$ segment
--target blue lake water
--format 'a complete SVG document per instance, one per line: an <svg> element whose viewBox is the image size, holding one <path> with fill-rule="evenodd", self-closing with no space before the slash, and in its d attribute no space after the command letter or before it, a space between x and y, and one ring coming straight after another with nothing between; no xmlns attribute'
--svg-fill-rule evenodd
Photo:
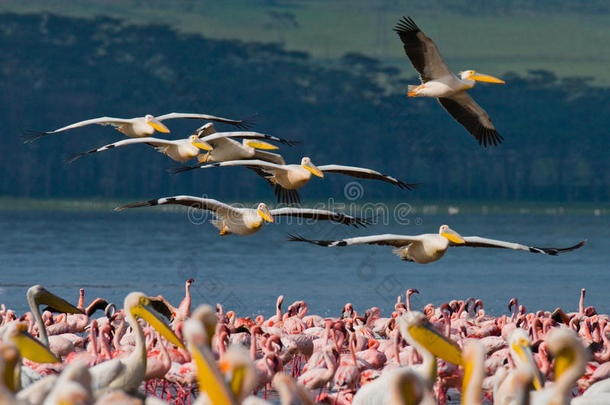
<svg viewBox="0 0 610 405"><path fill-rule="evenodd" d="M414 307L472 296L483 299L487 311L497 315L507 312L507 302L515 296L530 310L552 310L559 306L570 312L577 309L580 288L587 288L586 305L595 305L599 312L610 313L610 223L608 215L488 214L412 214L408 224L375 225L363 230L330 223L304 224L268 224L257 234L244 237L234 235L220 237L217 230L200 218L189 217L185 211L161 212L150 208L122 212L0 211L0 302L20 313L27 311L25 292L29 286L37 283L75 303L81 286L85 288L87 302L99 295L122 306L124 295L137 289L151 295L162 294L177 306L184 295L184 281L191 277L195 279L192 289L194 304L219 302L241 315L272 314L277 295L284 294L286 304L302 299L308 302L310 313L337 316L345 302L352 302L359 312L376 305L387 315L397 297L408 288L418 288L421 294L413 296ZM589 240L582 249L556 257L499 249L451 248L440 261L426 265L403 262L393 255L390 247L368 246L329 248L285 241L288 233L297 233L310 238L328 239L379 233L435 233L444 222L464 236L475 235L547 247L569 246L583 239Z"/></svg>

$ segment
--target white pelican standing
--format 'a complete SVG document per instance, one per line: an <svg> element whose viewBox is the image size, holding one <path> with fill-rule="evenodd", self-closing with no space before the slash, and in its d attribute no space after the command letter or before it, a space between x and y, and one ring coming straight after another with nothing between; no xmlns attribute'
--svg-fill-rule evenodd
<svg viewBox="0 0 610 405"><path fill-rule="evenodd" d="M209 143L214 148L210 152L198 157L199 163L252 159L267 161L282 165L286 163L280 154L262 151L264 150L275 150L279 147L261 140L264 139L271 140L291 146L295 143L284 139L252 132L236 132L216 133L213 123L208 123L196 130L196 134L202 139ZM234 140L234 136L243 138L241 143ZM225 134L236 134L231 136Z"/></svg>
<svg viewBox="0 0 610 405"><path fill-rule="evenodd" d="M263 160L244 160L230 161L185 167L173 170L174 174L199 168L226 167L242 166L253 170L259 175L265 178L270 184L275 186L275 192L279 202L292 203L300 203L300 198L296 190L306 185L313 175L323 178L325 173L338 173L354 177L383 181L392 184L401 188L406 188L411 190L417 185L407 183L392 177L370 169L358 167L337 165L331 165L317 166L312 163L310 157L303 157L300 164L282 165L261 161Z"/></svg>
<svg viewBox="0 0 610 405"><path fill-rule="evenodd" d="M128 204L115 208L115 212L130 208L174 204L213 212L217 218L211 221L214 226L220 230L220 235L226 235L234 233L240 235L247 235L252 234L260 230L264 222L274 222L274 217L285 216L317 220L327 220L357 227L367 225L367 220L327 210L288 207L269 210L265 203L260 203L256 209L234 207L216 200L191 196L179 195Z"/></svg>
<svg viewBox="0 0 610 405"><path fill-rule="evenodd" d="M419 74L422 84L417 86L409 84L407 96L412 97L435 97L451 116L461 124L484 146L496 145L502 142L503 138L497 131L486 113L465 91L474 87L476 81L495 83L505 83L504 81L492 76L479 73L474 70L467 70L459 73L459 78L449 70L443 60L435 43L423 33L410 17L402 17L394 28L404 45L405 51L411 62Z"/></svg>
<svg viewBox="0 0 610 405"><path fill-rule="evenodd" d="M288 240L307 242L318 245L333 247L365 244L378 245L387 245L396 247L393 252L403 260L424 264L433 262L441 259L449 247L459 247L463 246L470 247L500 248L518 250L555 256L561 253L571 251L579 248L586 244L584 240L573 246L565 248L549 248L531 247L516 243L484 238L476 236L463 237L446 225L441 225L438 234L425 234L409 236L408 235L386 234L350 238L342 240L311 240L295 235L290 235Z"/></svg>
<svg viewBox="0 0 610 405"><path fill-rule="evenodd" d="M174 112L156 117L149 114L142 117L138 117L127 119L123 118L107 117L107 116L85 120L51 131L42 132L25 142L32 142L44 136L94 124L103 125L109 125L114 127L120 132L129 137L146 137L152 135L156 131L169 134L170 130L161 122L165 120L182 118L187 119L198 119L221 122L237 126L241 128L245 128L249 127L251 123L246 120L234 120L205 114L185 113L179 113Z"/></svg>
<svg viewBox="0 0 610 405"><path fill-rule="evenodd" d="M152 307L150 299L144 294L140 292L132 292L125 297L124 304L125 317L134 334L135 340L135 349L129 355L104 362L90 368L92 379L93 390L98 398L101 394L114 390L121 390L131 393L137 391L145 376L147 361L146 343L143 330L136 317L144 320L171 343L181 348L186 348Z"/></svg>

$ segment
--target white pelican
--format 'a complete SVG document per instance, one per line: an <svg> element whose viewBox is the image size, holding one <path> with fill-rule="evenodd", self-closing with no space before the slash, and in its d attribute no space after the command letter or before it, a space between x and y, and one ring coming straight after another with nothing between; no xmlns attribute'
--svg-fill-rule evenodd
<svg viewBox="0 0 610 405"><path fill-rule="evenodd" d="M191 196L181 195L132 203L115 208L115 212L128 208L134 208L169 204L180 205L203 210L212 211L217 218L211 221L214 226L220 230L220 235L227 235L233 233L240 235L248 235L257 232L262 226L264 222L274 222L274 217L285 216L319 220L327 220L357 227L367 225L367 220L326 210L288 207L269 210L265 203L260 203L256 209L234 207L216 200Z"/></svg>
<svg viewBox="0 0 610 405"><path fill-rule="evenodd" d="M467 405L482 405L481 393L482 383L485 376L485 368L484 364L485 358L485 353L482 345L478 340L470 339L465 342L462 354L464 361L464 373L462 385L462 399L461 403Z"/></svg>
<svg viewBox="0 0 610 405"><path fill-rule="evenodd" d="M266 139L271 140L292 146L294 142L279 138L254 132L234 132L216 133L213 123L208 123L198 129L196 133L201 139L206 141L213 147L212 151L198 157L199 163L227 161L234 160L256 159L270 162L281 165L285 164L283 157L279 154L263 151L258 149L269 150L275 150L279 147L261 140ZM234 140L233 137L239 137L243 139L241 143Z"/></svg>
<svg viewBox="0 0 610 405"><path fill-rule="evenodd" d="M521 367L530 369L533 376L532 384L535 389L539 390L543 388L545 380L537 365L532 352L528 333L521 328L516 328L511 334L508 339L510 354L517 368Z"/></svg>
<svg viewBox="0 0 610 405"><path fill-rule="evenodd" d="M144 320L171 343L184 349L184 345L156 312L151 305L150 299L144 294L140 292L132 292L125 297L124 304L125 317L135 336L135 350L127 356L107 361L90 368L93 389L97 397L106 392L119 389L128 392L136 392L145 376L147 361L146 344L143 330L136 317Z"/></svg>
<svg viewBox="0 0 610 405"><path fill-rule="evenodd" d="M418 311L411 311L398 319L401 334L406 341L416 349L423 359L423 363L410 368L418 376L408 383L416 385L402 387L419 391L419 397L423 399L424 404L435 403L432 396L432 389L437 379L437 365L436 356L457 365L462 365L464 361L458 345L437 331L428 321L424 314ZM379 378L367 384L358 391L353 399L352 405L362 405L387 404L394 395L394 385L401 381L407 384L406 380L401 380L407 376L400 377L406 368L398 368L385 373Z"/></svg>
<svg viewBox="0 0 610 405"><path fill-rule="evenodd" d="M393 252L403 260L425 264L440 260L449 247L458 247L462 246L471 247L500 248L518 250L555 256L561 253L578 249L584 245L584 240L573 246L565 248L547 248L531 247L514 243L484 238L476 236L463 237L446 225L441 225L438 234L425 234L409 236L408 235L386 234L350 238L342 240L309 240L296 235L290 235L288 240L307 242L322 246L344 246L365 244L378 245L387 245L396 247Z"/></svg>
<svg viewBox="0 0 610 405"><path fill-rule="evenodd" d="M403 17L394 28L404 45L404 49L412 64L419 73L422 84L418 86L409 85L407 96L412 97L435 97L453 118L461 124L484 146L501 144L503 138L495 129L487 114L465 91L474 87L476 81L495 83L506 83L502 80L470 69L459 73L460 78L454 75L446 66L435 43L423 33L411 18Z"/></svg>
<svg viewBox="0 0 610 405"><path fill-rule="evenodd" d="M412 190L417 184L409 184L395 178L370 169L350 166L332 165L317 166L312 163L310 157L303 157L300 164L282 165L261 161L263 160L244 160L230 161L185 167L173 170L174 174L199 168L224 167L242 166L253 170L259 175L265 178L270 184L275 186L275 192L279 202L292 203L300 203L300 198L296 190L306 185L313 175L323 178L325 173L338 173L354 177L383 181L392 184L401 188L406 188Z"/></svg>
<svg viewBox="0 0 610 405"><path fill-rule="evenodd" d="M169 133L170 131L161 121L180 118L191 119L198 119L221 122L233 125L242 128L248 128L251 124L248 120L233 120L205 114L183 113L178 113L175 112L155 117L149 114L142 117L137 117L128 119L111 117L106 116L82 121L51 131L42 132L25 142L32 142L44 136L69 130L93 124L104 125L111 125L128 137L146 137L151 135L156 131L164 133Z"/></svg>

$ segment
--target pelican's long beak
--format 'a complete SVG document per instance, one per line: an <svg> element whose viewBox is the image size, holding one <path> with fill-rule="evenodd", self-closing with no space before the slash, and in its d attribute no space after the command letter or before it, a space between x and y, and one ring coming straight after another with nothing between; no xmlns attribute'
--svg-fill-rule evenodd
<svg viewBox="0 0 610 405"><path fill-rule="evenodd" d="M258 209L258 214L266 221L272 223L274 222L274 218L272 217L270 213L266 207L262 207Z"/></svg>
<svg viewBox="0 0 610 405"><path fill-rule="evenodd" d="M535 360L532 353L530 343L528 340L520 339L518 343L513 343L512 348L517 354L520 357L526 362L533 373L533 380L532 382L535 389L539 390L543 388L543 378Z"/></svg>
<svg viewBox="0 0 610 405"><path fill-rule="evenodd" d="M159 132L166 133L170 133L170 130L162 123L155 118L153 118L146 122L157 131Z"/></svg>
<svg viewBox="0 0 610 405"><path fill-rule="evenodd" d="M246 375L246 368L243 364L232 369L227 361L220 361L219 363L220 369L224 375L234 396L237 398L240 396Z"/></svg>
<svg viewBox="0 0 610 405"><path fill-rule="evenodd" d="M37 363L56 363L60 361L47 347L27 332L27 324L23 323L17 325L18 335L9 337L17 347L22 357Z"/></svg>
<svg viewBox="0 0 610 405"><path fill-rule="evenodd" d="M440 235L446 238L452 242L458 244L464 244L466 243L462 236L460 234L453 230L449 228L445 229Z"/></svg>
<svg viewBox="0 0 610 405"><path fill-rule="evenodd" d="M456 343L441 334L430 324L427 322L420 326L417 325L409 327L408 331L412 338L429 351L433 355L451 363L458 365L463 365L464 361L459 347Z"/></svg>
<svg viewBox="0 0 610 405"><path fill-rule="evenodd" d="M569 348L564 348L557 354L555 362L555 369L554 367L555 375L555 381L557 381L562 374L574 363L575 359L575 354L573 350Z"/></svg>
<svg viewBox="0 0 610 405"><path fill-rule="evenodd" d="M36 296L36 300L38 304L42 304L47 306L51 309L58 312L65 313L80 314L84 314L84 312L68 302L62 298L50 292L43 288L42 287Z"/></svg>
<svg viewBox="0 0 610 405"><path fill-rule="evenodd" d="M259 149L268 150L274 150L279 149L279 147L270 143L259 140L245 140L245 144L250 147Z"/></svg>
<svg viewBox="0 0 610 405"><path fill-rule="evenodd" d="M316 176L323 178L324 177L324 173L317 168L313 163L309 162L303 165L303 167L307 170L309 171Z"/></svg>
<svg viewBox="0 0 610 405"><path fill-rule="evenodd" d="M207 346L197 344L194 342L189 342L189 351L197 367L197 376L200 389L205 392L209 399L211 404L218 405L236 405L237 401L234 398L229 388L225 382L222 374L216 364L215 358L210 350ZM187 328L191 329L195 328L198 330L197 335L204 336L203 326L197 321L193 320L187 320L184 325L185 333Z"/></svg>
<svg viewBox="0 0 610 405"><path fill-rule="evenodd" d="M494 83L505 84L505 81L502 80L493 76L477 72L472 73L468 78L476 81Z"/></svg>
<svg viewBox="0 0 610 405"><path fill-rule="evenodd" d="M192 143L192 144L200 149L210 151L214 150L213 149L213 147L208 143L204 141L198 140L194 140Z"/></svg>
<svg viewBox="0 0 610 405"><path fill-rule="evenodd" d="M149 303L146 304L140 303L131 309L132 315L142 318L147 322L158 332L170 342L180 348L185 349L185 346L169 327L162 318Z"/></svg>

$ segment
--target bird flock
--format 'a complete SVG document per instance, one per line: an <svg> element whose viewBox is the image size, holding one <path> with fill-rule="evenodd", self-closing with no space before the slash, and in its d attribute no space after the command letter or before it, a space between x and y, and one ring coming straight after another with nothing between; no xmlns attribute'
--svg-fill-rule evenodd
<svg viewBox="0 0 610 405"><path fill-rule="evenodd" d="M100 297L85 306L83 288L76 307L38 284L26 292L31 311L19 316L3 305L0 311L0 404L154 404L158 403L231 405L280 403L286 404L447 404L461 398L462 404L481 404L488 401L498 404L610 404L610 322L607 314L598 314L594 307L584 305L585 292L582 288L577 312L563 310L528 312L514 297L508 304L509 313L496 317L486 314L481 300L470 298L414 309L410 298L419 291L411 288L397 298L393 312L384 317L376 306L359 313L350 302L332 316L310 315L306 301L295 301L283 310L284 296L277 297L274 316L242 317L220 305L199 305L193 312L190 290L194 279L185 282L185 297L176 308L163 297L133 291L126 296L122 309ZM105 313L95 318L97 310Z"/></svg>
<svg viewBox="0 0 610 405"><path fill-rule="evenodd" d="M393 313L385 318L375 306L359 314L349 302L335 318L310 315L305 301L296 301L282 312L283 296L278 297L275 316L240 317L233 311L202 305L191 312L190 279L186 283L185 299L175 308L162 296L150 296L138 291L127 294L121 309L100 297L85 307L83 289L76 307L38 284L26 292L31 312L18 316L3 305L0 314L0 404L114 404L172 402L178 404L265 404L267 400L284 404L445 404L459 397L463 404L479 404L489 400L496 404L610 404L610 352L608 315L598 315L594 307L585 308L583 288L578 312L566 313L560 309L530 313L514 299L508 305L513 314L494 317L485 313L482 302L473 298L448 302L438 307L428 303L420 312L411 308L410 297L418 290L408 290L404 301L398 296ZM158 116L149 115L129 119L106 117L90 119L38 134L27 142L94 124L112 126L129 138L73 155L70 163L87 155L129 145L147 145L180 164L196 159L196 163L171 170L175 173L223 167L246 167L272 185L279 206L271 209L263 201L254 208L226 204L214 199L180 195L135 202L116 207L116 211L148 206L175 205L212 212L219 235L252 235L279 217L308 218L357 227L369 226L374 220L331 210L302 208L299 192L313 177L324 178L329 172L382 182L411 191L418 186L372 169L335 164L315 165L310 157L303 157L299 164L286 164L276 145L294 146L297 142L249 130L254 121L229 119L206 114L176 112ZM503 140L485 111L465 92L477 82L504 83L501 79L468 69L455 76L444 63L435 43L409 18L403 17L394 28L421 80L421 85L408 85L407 97L432 97L484 147L499 145ZM477 247L511 249L553 256L583 247L585 240L565 248L538 247L475 236L463 236L446 225L441 225L438 232L418 235L370 235L337 240L318 240L291 233L287 240L329 247L365 244L392 246L399 259L422 264L439 261L450 247ZM164 122L175 118L208 121L184 139L170 140L153 137L155 133L170 133ZM216 132L214 122L235 126L238 131ZM104 316L93 319L96 310L104 310Z"/></svg>

